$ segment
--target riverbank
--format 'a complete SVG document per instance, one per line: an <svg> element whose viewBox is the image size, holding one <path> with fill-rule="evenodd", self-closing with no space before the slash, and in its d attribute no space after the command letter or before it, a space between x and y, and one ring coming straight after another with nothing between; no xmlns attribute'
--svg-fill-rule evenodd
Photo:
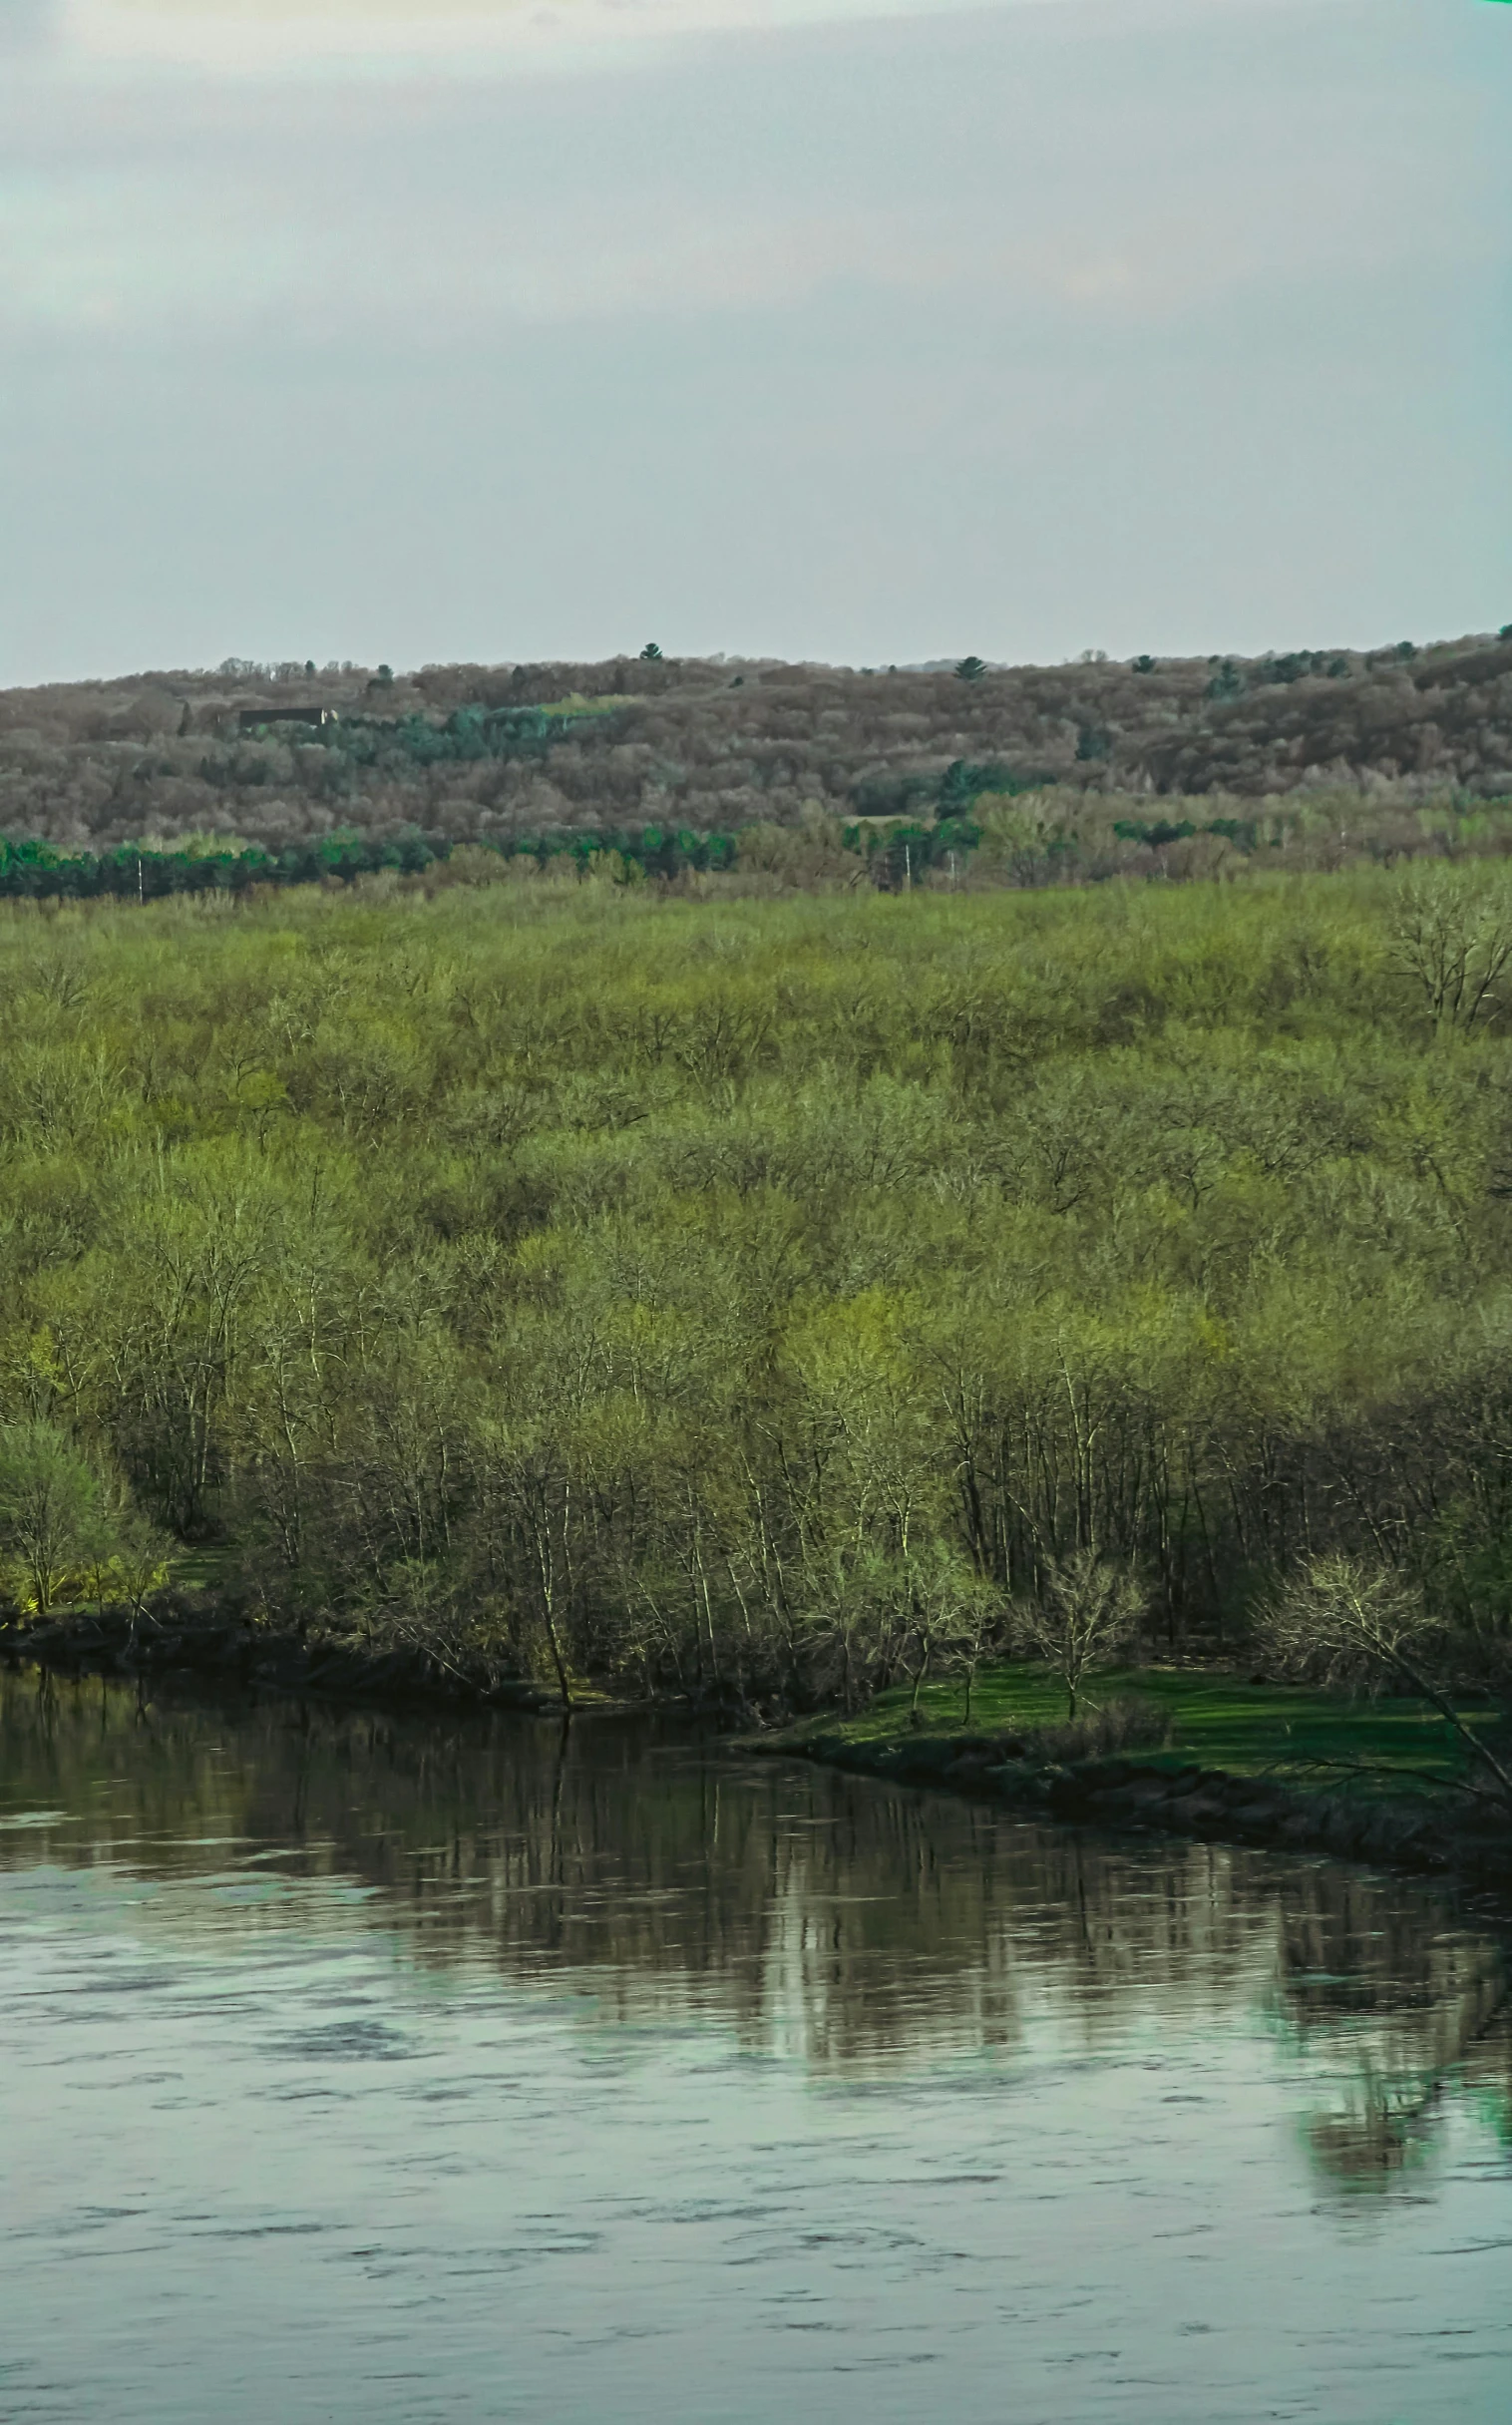
<svg viewBox="0 0 1512 2425"><path fill-rule="evenodd" d="M200 1680L220 1688L267 1689L350 1703L510 1708L543 1715L562 1711L561 1698L548 1688L477 1657L447 1662L418 1647L380 1649L277 1630L222 1605L213 1594L189 1591L161 1595L149 1620L136 1620L128 1609L110 1606L65 1610L47 1619L0 1619L0 1659L70 1675L93 1674L152 1682L171 1676Z"/></svg>
<svg viewBox="0 0 1512 2425"><path fill-rule="evenodd" d="M882 1694L859 1717L838 1723L833 1714L734 1739L737 1750L761 1758L795 1758L884 1782L950 1792L1060 1823L1168 1833L1320 1853L1512 1886L1512 1813L1470 1791L1462 1756L1442 1718L1410 1700L1362 1701L1191 1667L1125 1671L1095 1679L1094 1705L1136 1697L1146 1712L1163 1717L1167 1739L1154 1748L1068 1758L1056 1724L1065 1715L1062 1687L1042 1670L1022 1667L989 1670L973 1688L973 1725L964 1726L959 1686L932 1687L913 1711L907 1688ZM167 1594L147 1624L114 1607L65 1611L48 1620L0 1620L0 1659L70 1676L96 1674L150 1685L171 1679L241 1691L265 1690L355 1706L511 1709L538 1716L563 1716L564 1702L552 1688L477 1658L445 1663L420 1648L379 1649L276 1632L198 1592ZM582 1713L626 1706L586 1686L573 1706Z"/></svg>
<svg viewBox="0 0 1512 2425"><path fill-rule="evenodd" d="M1146 1711L1164 1718L1168 1739L1157 1747L1079 1758L1056 1757L1056 1721L1065 1715L1062 1688L1040 1669L993 1670L973 1693L976 1723L964 1728L959 1688L936 1688L913 1713L907 1691L882 1695L861 1717L841 1725L825 1719L744 1740L742 1748L757 1756L797 1758L895 1784L945 1790L1064 1823L1180 1834L1454 1874L1499 1887L1512 1886L1512 1812L1476 1792L1450 1728L1425 1705L1405 1700L1366 1701L1199 1670L1149 1669L1098 1678L1093 1698L1103 1704L1135 1693Z"/></svg>

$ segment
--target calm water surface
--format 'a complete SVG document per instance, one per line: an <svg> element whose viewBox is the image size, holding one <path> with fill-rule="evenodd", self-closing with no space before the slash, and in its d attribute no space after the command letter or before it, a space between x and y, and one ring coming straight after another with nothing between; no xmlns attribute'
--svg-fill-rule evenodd
<svg viewBox="0 0 1512 2425"><path fill-rule="evenodd" d="M0 2418L86 2425L402 2425L578 2420L1085 2425L1316 2419L1330 2425L1503 2425L1512 2412L1512 1940L1489 1903L1331 1863L1059 1833L953 1802L702 1749L639 1723L402 1722L276 1703L224 1710L0 1675Z"/></svg>

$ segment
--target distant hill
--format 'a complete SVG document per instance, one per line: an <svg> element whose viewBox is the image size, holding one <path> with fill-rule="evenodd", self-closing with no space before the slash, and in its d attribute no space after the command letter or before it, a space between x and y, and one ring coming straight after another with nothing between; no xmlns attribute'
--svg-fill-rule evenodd
<svg viewBox="0 0 1512 2425"><path fill-rule="evenodd" d="M868 669L717 659L440 666L397 677L382 669L228 662L213 672L165 672L0 693L0 833L97 851L129 839L228 832L258 843L291 843L344 827L379 836L410 829L463 841L560 828L659 825L728 833L755 822L793 826L816 808L845 818L929 815L961 806L982 789L1011 792L1044 785L1115 795L1252 798L1352 788L1408 801L1512 796L1512 625L1500 635L1360 651L1309 648L1257 658L1087 660L1052 666L984 667L974 679L944 669Z"/></svg>

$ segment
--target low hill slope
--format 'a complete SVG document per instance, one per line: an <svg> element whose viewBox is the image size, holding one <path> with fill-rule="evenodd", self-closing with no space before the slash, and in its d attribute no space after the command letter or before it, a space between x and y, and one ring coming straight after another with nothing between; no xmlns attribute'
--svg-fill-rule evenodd
<svg viewBox="0 0 1512 2425"><path fill-rule="evenodd" d="M227 663L214 672L172 672L0 693L0 833L93 850L152 834L170 840L207 830L284 843L347 827L383 835L407 826L459 840L562 827L661 824L705 831L797 822L812 807L855 818L948 811L982 788L1010 791L1048 783L1096 793L1256 797L1352 786L1411 800L1441 793L1488 798L1512 793L1512 626L1501 636L1361 652L1305 650L1257 659L1148 659L986 669L968 680L949 670L860 669L719 659L433 667L397 679L388 669Z"/></svg>

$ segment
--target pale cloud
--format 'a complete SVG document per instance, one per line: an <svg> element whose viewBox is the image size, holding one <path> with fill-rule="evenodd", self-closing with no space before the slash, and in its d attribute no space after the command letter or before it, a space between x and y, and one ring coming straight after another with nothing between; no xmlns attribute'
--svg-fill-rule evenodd
<svg viewBox="0 0 1512 2425"><path fill-rule="evenodd" d="M56 48L62 29L62 16L56 0L0 0L0 60L36 55Z"/></svg>
<svg viewBox="0 0 1512 2425"><path fill-rule="evenodd" d="M1512 11L1445 0L1042 0L840 22L850 0L801 0L812 23L710 26L698 0L632 14L650 33L594 44L560 31L607 19L606 0L542 12L461 9L423 20L440 49L416 59L412 8L148 10L97 0L54 12L0 4L0 525L6 532L0 675L243 653L389 656L587 653L656 631L664 643L876 658L1315 642L1505 621L1512 543L1512 380L1504 297L1512 244ZM240 26L264 44L193 51L200 34ZM178 24L178 50L131 49L150 22ZM534 25L544 48L487 46L505 23Z"/></svg>
<svg viewBox="0 0 1512 2425"><path fill-rule="evenodd" d="M0 10L50 10L64 29L70 55L98 62L157 62L236 73L289 74L333 64L379 72L419 64L473 73L491 61L519 69L539 65L558 72L579 65L626 64L641 50L717 30L781 31L799 26L958 14L980 7L982 0L444 0L423 8L413 0L0 0ZM1334 0L1136 0L1143 19L1180 21L1242 7L1252 14L1271 8L1327 8ZM995 11L1086 9L1086 0L988 0ZM1108 0L1114 10L1130 0Z"/></svg>
<svg viewBox="0 0 1512 2425"><path fill-rule="evenodd" d="M1061 314L1078 328L1158 324L1297 270L1338 278L1439 255L1446 203L1429 208L1404 152L1416 103L1346 50L1295 89L1189 73L1185 93L1146 78L1128 18L1046 1L1014 30L1005 16L800 35L731 33L642 57L629 85L611 66L564 78L485 76L460 83L419 71L378 87L355 77L242 82L71 70L0 107L0 328L22 345L29 330L225 335L264 325L285 342L391 326L397 309L417 339L468 341L488 326L779 308L854 279L909 298L934 290L980 294L995 314ZM1459 260L1500 254L1497 220L1469 201L1449 209ZM1171 47L1171 28L1236 0L1187 0L1184 9L1126 0L1151 48ZM1450 92L1442 104L1472 140L1476 105Z"/></svg>
<svg viewBox="0 0 1512 2425"><path fill-rule="evenodd" d="M329 62L378 68L417 63L473 69L487 61L602 64L631 56L637 47L719 29L777 30L801 24L949 13L972 0L444 0L434 9L417 10L413 0L75 0L67 16L71 47L78 56L104 61L157 61L230 71L282 72ZM1001 5L1067 6L1070 0L1000 0Z"/></svg>

